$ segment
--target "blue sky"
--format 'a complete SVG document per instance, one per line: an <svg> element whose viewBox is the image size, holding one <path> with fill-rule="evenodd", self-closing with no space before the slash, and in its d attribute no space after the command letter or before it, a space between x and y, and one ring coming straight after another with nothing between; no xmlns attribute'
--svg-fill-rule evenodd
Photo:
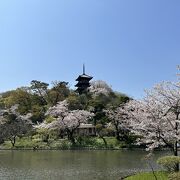
<svg viewBox="0 0 180 180"><path fill-rule="evenodd" d="M143 95L143 90L151 87L156 83L166 80L176 80L176 67L180 62L180 0L113 0L25 0L6 0L0 2L0 92L16 88L16 87L29 85L30 81L34 79L44 81L49 83L54 80L68 81L71 87L74 88L75 80L78 75L82 72L82 64L86 63L86 70L87 74L94 76L94 80L103 80L110 84L114 90L125 93L135 98L141 98Z"/></svg>

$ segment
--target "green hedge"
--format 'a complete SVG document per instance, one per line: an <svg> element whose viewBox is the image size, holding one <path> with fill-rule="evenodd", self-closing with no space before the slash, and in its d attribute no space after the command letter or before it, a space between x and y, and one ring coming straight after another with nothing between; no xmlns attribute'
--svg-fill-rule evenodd
<svg viewBox="0 0 180 180"><path fill-rule="evenodd" d="M169 172L174 172L176 169L176 165L180 163L180 157L178 156L166 156L159 158L157 161L158 164L162 166Z"/></svg>

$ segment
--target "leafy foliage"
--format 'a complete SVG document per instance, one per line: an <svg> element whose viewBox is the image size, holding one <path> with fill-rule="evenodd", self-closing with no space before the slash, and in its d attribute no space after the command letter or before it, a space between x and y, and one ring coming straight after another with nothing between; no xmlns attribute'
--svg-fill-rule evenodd
<svg viewBox="0 0 180 180"><path fill-rule="evenodd" d="M49 131L36 131L44 137L45 141L49 141L48 138L50 138L49 130L52 129L56 135L54 138L63 138L67 136L72 141L74 141L74 131L79 127L80 123L84 122L89 123L93 123L94 125L101 124L103 128L99 131L98 131L100 135L106 136L110 136L114 135L113 129L105 126L111 121L103 110L105 109L117 106L121 104L129 99L126 95L115 92L112 89L106 82L102 81L93 82L89 92L79 95L74 90L70 90L68 86L68 82L62 81L53 81L51 87L50 87L48 83L37 80L32 80L29 87L22 87L15 90L5 92L1 94L0 99L0 107L6 111L13 106L18 104L16 111L19 117L31 113L30 122L34 127L41 126L43 128L48 126ZM15 122L17 121L17 117L13 113L9 113L5 112L4 117L7 126L8 123L15 127ZM64 109L59 109L59 114L53 115L53 108L58 108L59 102L67 102L68 106L66 110ZM3 142L3 137L0 137L0 141ZM92 118L87 118L92 115L94 114ZM6 139L9 136L6 132ZM44 134L49 134L49 137ZM17 137L22 135L18 134Z"/></svg>
<svg viewBox="0 0 180 180"><path fill-rule="evenodd" d="M179 164L180 162L180 157L178 156L165 156L160 158L157 160L157 163L162 166L169 172L174 172L176 169L177 164Z"/></svg>
<svg viewBox="0 0 180 180"><path fill-rule="evenodd" d="M180 178L180 172L173 172L175 173L170 173L168 176L168 180L179 180Z"/></svg>

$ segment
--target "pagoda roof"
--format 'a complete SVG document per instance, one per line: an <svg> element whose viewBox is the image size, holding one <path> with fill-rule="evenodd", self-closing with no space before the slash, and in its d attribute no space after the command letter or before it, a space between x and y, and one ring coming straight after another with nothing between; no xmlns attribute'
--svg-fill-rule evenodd
<svg viewBox="0 0 180 180"><path fill-rule="evenodd" d="M81 88L86 87L90 87L90 83L79 83L79 82L74 86L77 87L83 87Z"/></svg>
<svg viewBox="0 0 180 180"><path fill-rule="evenodd" d="M79 76L76 80L77 81L84 79L86 79L90 80L94 77L84 74L80 75Z"/></svg>

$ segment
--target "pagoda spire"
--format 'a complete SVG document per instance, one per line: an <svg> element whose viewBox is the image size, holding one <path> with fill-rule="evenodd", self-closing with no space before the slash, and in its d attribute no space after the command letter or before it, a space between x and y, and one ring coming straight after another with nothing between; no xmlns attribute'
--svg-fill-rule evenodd
<svg viewBox="0 0 180 180"><path fill-rule="evenodd" d="M83 62L83 75L85 75L85 64Z"/></svg>

